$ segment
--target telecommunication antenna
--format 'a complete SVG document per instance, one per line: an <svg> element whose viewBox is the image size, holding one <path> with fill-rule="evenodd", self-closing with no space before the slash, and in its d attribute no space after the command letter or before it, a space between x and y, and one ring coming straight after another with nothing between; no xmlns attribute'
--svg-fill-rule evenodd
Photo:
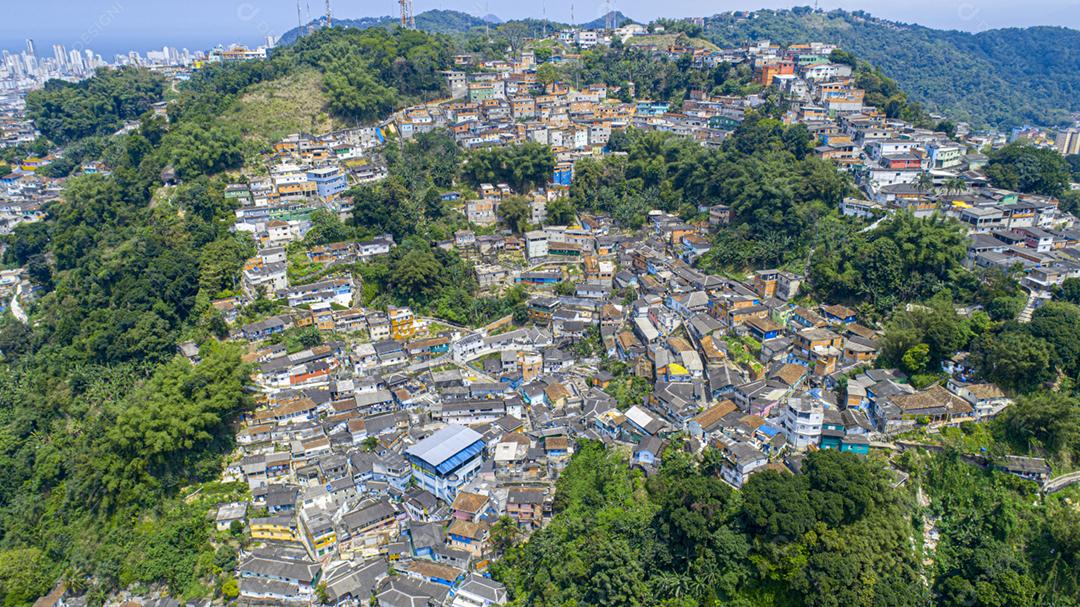
<svg viewBox="0 0 1080 607"><path fill-rule="evenodd" d="M325 25L327 29L332 28L332 14L330 0L326 0L325 5Z"/></svg>
<svg viewBox="0 0 1080 607"><path fill-rule="evenodd" d="M304 31L300 0L297 0L296 5L297 10L298 28L298 37L302 36L304 35Z"/></svg>
<svg viewBox="0 0 1080 607"><path fill-rule="evenodd" d="M412 0L399 0L400 10L401 14L400 21L401 28L411 29L415 29L415 20L413 15Z"/></svg>

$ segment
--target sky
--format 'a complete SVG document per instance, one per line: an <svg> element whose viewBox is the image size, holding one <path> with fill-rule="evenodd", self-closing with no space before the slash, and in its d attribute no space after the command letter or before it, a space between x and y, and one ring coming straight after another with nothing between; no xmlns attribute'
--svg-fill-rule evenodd
<svg viewBox="0 0 1080 607"><path fill-rule="evenodd" d="M259 44L268 35L279 35L297 24L296 0L37 0L30 2L6 2L4 19L0 20L0 48L19 51L25 48L25 38L33 38L39 54L52 55L51 45L58 42L69 48L92 48L106 57L133 49L142 52L167 45L179 48L202 49L235 42L251 45ZM938 28L977 31L994 28L1039 25L1059 25L1080 29L1080 0L818 0L822 9L864 10L880 17ZM546 16L555 21L570 22L572 8L575 21L584 22L605 14L611 5L637 21L646 21L659 17L705 16L725 11L812 5L814 0L545 0L413 0L415 13L431 9L456 9L477 15L494 14L503 19ZM397 0L331 0L334 15L345 17L378 16L397 13ZM300 0L305 18L322 14L325 0Z"/></svg>

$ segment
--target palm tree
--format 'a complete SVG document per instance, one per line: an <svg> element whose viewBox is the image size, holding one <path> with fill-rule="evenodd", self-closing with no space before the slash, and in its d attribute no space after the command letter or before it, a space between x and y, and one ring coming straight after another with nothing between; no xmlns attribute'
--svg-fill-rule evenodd
<svg viewBox="0 0 1080 607"><path fill-rule="evenodd" d="M962 178L958 176L955 176L950 178L946 181L945 186L947 193L954 193L958 194L967 190L967 182Z"/></svg>
<svg viewBox="0 0 1080 607"><path fill-rule="evenodd" d="M925 193L934 188L934 181L932 176L929 172L925 171L920 173L914 184L919 191L919 193Z"/></svg>

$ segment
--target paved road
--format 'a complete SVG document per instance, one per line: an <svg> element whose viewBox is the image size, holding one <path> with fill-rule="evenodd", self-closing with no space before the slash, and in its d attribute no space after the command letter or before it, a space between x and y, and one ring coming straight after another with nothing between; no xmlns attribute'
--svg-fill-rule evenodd
<svg viewBox="0 0 1080 607"><path fill-rule="evenodd" d="M23 288L23 283L20 283L17 287L16 292L11 301L10 308L14 317L24 324L28 324L28 316L22 307L18 297L21 295Z"/></svg>
<svg viewBox="0 0 1080 607"><path fill-rule="evenodd" d="M1075 472L1068 474L1049 479L1042 487L1043 491L1048 494L1053 493L1074 484L1080 482L1080 472Z"/></svg>

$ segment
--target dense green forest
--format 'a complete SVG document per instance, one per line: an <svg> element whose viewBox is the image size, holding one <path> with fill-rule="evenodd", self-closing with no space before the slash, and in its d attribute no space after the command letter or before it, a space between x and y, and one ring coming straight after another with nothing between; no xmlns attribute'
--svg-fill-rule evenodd
<svg viewBox="0 0 1080 607"><path fill-rule="evenodd" d="M808 7L786 10L755 10L748 19L725 13L707 19L703 35L721 46L742 44L750 40L768 39L783 44L818 41L835 43L880 68L883 73L896 80L909 95L935 111L946 113L951 119L970 121L978 126L1010 127L1028 123L1051 125L1067 122L1069 113L1080 110L1080 32L1062 27L1039 27L990 30L974 34L953 30L940 30L876 19L861 11L816 12Z"/></svg>
<svg viewBox="0 0 1080 607"><path fill-rule="evenodd" d="M1039 499L1033 484L964 463L953 453L932 456L907 453L896 462L911 480L897 489L882 460L823 450L806 455L800 475L774 470L760 471L738 492L719 479L720 453L707 449L700 463L674 447L665 452L660 472L646 479L628 466L623 453L586 440L558 481L552 522L520 545L510 547L493 568L494 576L508 585L514 606L596 605L601 606L798 605L830 607L927 605L962 606L1077 604L1080 514L1062 495ZM942 539L925 566L923 522L934 520Z"/></svg>

